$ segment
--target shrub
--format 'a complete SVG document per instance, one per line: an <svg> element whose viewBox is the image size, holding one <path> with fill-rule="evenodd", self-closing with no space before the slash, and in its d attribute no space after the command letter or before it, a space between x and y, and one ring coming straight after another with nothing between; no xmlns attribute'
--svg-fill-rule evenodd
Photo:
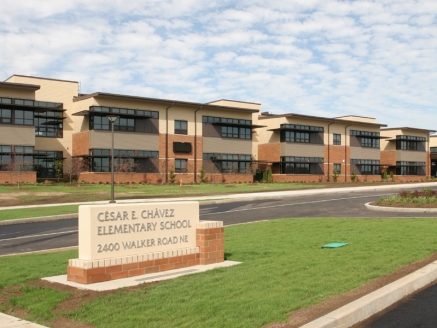
<svg viewBox="0 0 437 328"><path fill-rule="evenodd" d="M393 171L390 171L390 178L393 183L394 179Z"/></svg>
<svg viewBox="0 0 437 328"><path fill-rule="evenodd" d="M387 171L384 171L383 176L383 181L387 181L388 177L387 176Z"/></svg>
<svg viewBox="0 0 437 328"><path fill-rule="evenodd" d="M267 182L272 182L273 180L272 175L272 171L270 167L267 171Z"/></svg>
<svg viewBox="0 0 437 328"><path fill-rule="evenodd" d="M351 173L350 178L352 182L355 182L357 178L357 176L355 172L355 171L354 169Z"/></svg>
<svg viewBox="0 0 437 328"><path fill-rule="evenodd" d="M338 181L339 173L337 169L334 169L333 176L332 174L333 182L337 182Z"/></svg>
<svg viewBox="0 0 437 328"><path fill-rule="evenodd" d="M203 165L202 165L199 171L200 175L199 173L200 182L202 183L206 183L208 180L208 178L207 178L205 170Z"/></svg>

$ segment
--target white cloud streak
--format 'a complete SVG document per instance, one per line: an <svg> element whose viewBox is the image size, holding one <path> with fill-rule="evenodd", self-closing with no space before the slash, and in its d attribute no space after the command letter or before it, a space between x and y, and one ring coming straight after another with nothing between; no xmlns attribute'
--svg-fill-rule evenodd
<svg viewBox="0 0 437 328"><path fill-rule="evenodd" d="M411 126L430 129L436 128L437 113L435 109L437 90L437 2L424 0L341 1L337 0L315 0L273 1L249 0L236 1L166 0L125 1L81 0L72 1L60 0L31 1L23 0L1 0L0 41L3 46L0 58L0 72L5 79L13 73L82 81L82 92L100 91L203 102L224 98L263 103L263 110L278 113L292 112L324 116L359 115L374 117L390 126Z"/></svg>

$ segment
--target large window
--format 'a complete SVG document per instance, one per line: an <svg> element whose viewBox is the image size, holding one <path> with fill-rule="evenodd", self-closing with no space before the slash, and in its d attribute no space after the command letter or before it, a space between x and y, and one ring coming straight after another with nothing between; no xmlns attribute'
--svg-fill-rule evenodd
<svg viewBox="0 0 437 328"><path fill-rule="evenodd" d="M412 150L416 151L420 148L418 147L419 143L423 143L427 140L426 139L425 137L421 137L402 135L397 135L396 138L396 149L399 150Z"/></svg>
<svg viewBox="0 0 437 328"><path fill-rule="evenodd" d="M251 130L250 128L246 128L233 126L222 126L221 129L221 137L224 138L228 138L247 139L251 139Z"/></svg>
<svg viewBox="0 0 437 328"><path fill-rule="evenodd" d="M251 167L252 162L251 155L247 154L232 154L210 153L203 153L203 160L210 160L215 164L214 168L218 170L222 173L248 173ZM208 172L212 171L212 167L205 167Z"/></svg>
<svg viewBox="0 0 437 328"><path fill-rule="evenodd" d="M31 111L19 110L15 110L15 118L14 123L17 125L34 125L34 119L33 112Z"/></svg>
<svg viewBox="0 0 437 328"><path fill-rule="evenodd" d="M62 158L63 154L62 152L54 151L35 151L34 160L35 167L37 174L37 178L59 178L63 176ZM59 163L58 172L57 172L57 163ZM57 173L59 174L57 177Z"/></svg>
<svg viewBox="0 0 437 328"><path fill-rule="evenodd" d="M175 120L175 134L182 134L187 135L187 121L177 120Z"/></svg>
<svg viewBox="0 0 437 328"><path fill-rule="evenodd" d="M281 131L280 138L281 136L280 141L283 142L287 142L306 143L310 143L310 134L306 132L286 131Z"/></svg>
<svg viewBox="0 0 437 328"><path fill-rule="evenodd" d="M155 163L158 156L158 151L142 150L126 150L114 149L114 172L157 172L157 163ZM111 158L110 149L90 149L90 171L95 172L110 172L111 168Z"/></svg>
<svg viewBox="0 0 437 328"><path fill-rule="evenodd" d="M202 116L202 123L208 123L217 124L221 125L220 134L221 138L228 138L243 139L252 140L252 131L251 127L252 121L250 120L238 119L218 117L206 116Z"/></svg>
<svg viewBox="0 0 437 328"><path fill-rule="evenodd" d="M40 137L50 137L63 138L63 119L62 121L63 113L61 112L52 111L48 111L43 113L37 113L34 115L35 129L35 136Z"/></svg>
<svg viewBox="0 0 437 328"><path fill-rule="evenodd" d="M396 164L396 175L425 175L425 167L426 163L424 162L415 162L401 161L397 161Z"/></svg>
<svg viewBox="0 0 437 328"><path fill-rule="evenodd" d="M115 121L114 126L114 130L117 131L135 131L135 119L133 118L126 118L120 117ZM110 122L108 118L104 116L91 116L90 119L90 129L99 130L110 130Z"/></svg>
<svg viewBox="0 0 437 328"><path fill-rule="evenodd" d="M280 174L310 174L311 170L311 166L314 165L318 166L318 163L323 163L325 158L315 157L303 157L285 156L281 157L280 170Z"/></svg>
<svg viewBox="0 0 437 328"><path fill-rule="evenodd" d="M175 159L175 172L178 173L186 173L187 171L187 159Z"/></svg>
<svg viewBox="0 0 437 328"><path fill-rule="evenodd" d="M106 158L95 157L93 158L92 159L92 172L110 172L110 159L105 157Z"/></svg>
<svg viewBox="0 0 437 328"><path fill-rule="evenodd" d="M379 148L380 146L380 133L378 132L364 131L354 130L350 130L350 135L352 136L356 136L360 142L361 147Z"/></svg>
<svg viewBox="0 0 437 328"><path fill-rule="evenodd" d="M357 159L356 159L351 159L349 164L353 164L357 166L358 174L363 175L379 175L380 173L380 161L378 160Z"/></svg>

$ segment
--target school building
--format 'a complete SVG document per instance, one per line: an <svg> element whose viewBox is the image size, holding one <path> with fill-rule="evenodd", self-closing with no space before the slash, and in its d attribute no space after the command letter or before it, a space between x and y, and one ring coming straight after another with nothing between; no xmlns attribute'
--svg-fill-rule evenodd
<svg viewBox="0 0 437 328"><path fill-rule="evenodd" d="M139 183L197 182L205 181L217 183L234 182L251 182L256 171L271 169L273 181L283 182L368 181L381 181L382 172L391 172L397 181L421 181L436 174L437 138L430 135L434 131L412 128L388 128L373 118L350 116L330 118L296 114L273 114L261 111L261 104L241 101L223 100L201 103L98 92L87 94L79 93L79 82L18 75L14 75L0 83L0 183L30 182L71 177L91 183L110 183L113 163L116 183L134 182Z"/></svg>

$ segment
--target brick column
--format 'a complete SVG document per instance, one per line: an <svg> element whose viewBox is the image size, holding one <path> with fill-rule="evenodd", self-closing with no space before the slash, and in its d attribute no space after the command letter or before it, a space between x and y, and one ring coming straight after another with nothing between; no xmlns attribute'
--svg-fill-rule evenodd
<svg viewBox="0 0 437 328"><path fill-rule="evenodd" d="M219 221L206 221L198 223L196 231L196 246L198 246L200 250L200 264L203 265L217 263L224 261L224 233L223 222Z"/></svg>

